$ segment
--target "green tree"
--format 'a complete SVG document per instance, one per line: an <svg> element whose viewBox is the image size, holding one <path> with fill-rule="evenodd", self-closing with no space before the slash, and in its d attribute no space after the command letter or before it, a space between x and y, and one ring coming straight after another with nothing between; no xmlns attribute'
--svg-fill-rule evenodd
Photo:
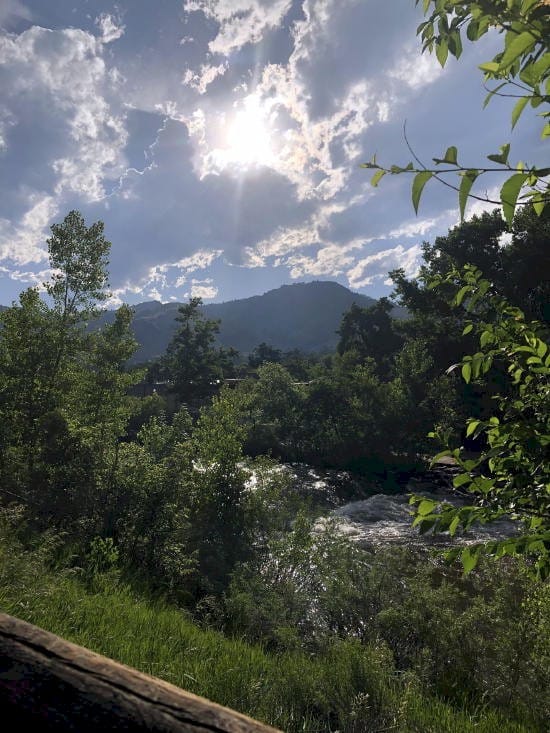
<svg viewBox="0 0 550 733"><path fill-rule="evenodd" d="M353 350L361 361L369 357L375 360L379 376L388 378L391 369L392 359L402 344L402 337L396 332L391 314L393 304L386 298L380 298L375 305L368 308L361 308L354 303L349 311L344 314L340 328L338 332L340 337L337 349L340 355Z"/></svg>
<svg viewBox="0 0 550 733"><path fill-rule="evenodd" d="M198 597L208 594L220 594L226 587L237 560L245 560L250 549L251 529L247 521L247 501L245 483L250 474L243 467L243 445L247 430L243 415L241 399L237 392L225 388L212 402L208 408L203 408L192 434L193 468L188 485L190 494L189 509L189 545L196 551L200 577L196 593Z"/></svg>
<svg viewBox="0 0 550 733"><path fill-rule="evenodd" d="M282 354L281 350L277 349L270 345L264 342L255 347L249 355L248 360L249 365L253 368L256 368L265 363L280 363L282 360Z"/></svg>
<svg viewBox="0 0 550 733"><path fill-rule="evenodd" d="M256 380L248 380L242 383L240 391L247 403L249 428L246 444L247 452L252 455L269 454L288 460L295 460L299 455L298 432L304 395L303 386L295 384L293 377L285 367L280 364L267 362L258 368Z"/></svg>
<svg viewBox="0 0 550 733"><path fill-rule="evenodd" d="M26 502L31 516L43 527L49 523L73 527L84 518L89 532L100 522L102 494L116 460L118 441L123 434L129 413L126 390L136 377L126 372L125 364L136 345L129 332L131 314L128 308L119 310L114 324L99 332L86 332L86 325L97 312L95 306L106 298L108 242L103 235L103 225L100 221L87 228L80 213L72 210L61 224L53 224L48 246L53 274L45 289L52 300L46 305L35 288L22 293L19 303L3 312L0 336L0 415L2 419L2 487Z"/></svg>
<svg viewBox="0 0 550 733"><path fill-rule="evenodd" d="M29 289L20 294L19 302L0 314L0 432L2 446L0 452L0 481L3 491L9 496L11 492L16 496L26 492L35 463L38 425L40 418L56 406L49 386L50 368L54 355L53 351L54 321L53 315L41 299L37 289Z"/></svg>
<svg viewBox="0 0 550 733"><path fill-rule="evenodd" d="M202 298L194 297L186 304L179 307L177 319L178 327L161 362L162 372L172 384L173 390L181 402L186 402L211 395L217 391L224 376L232 374L235 351L215 346L216 337L219 331L219 321L206 318L200 309Z"/></svg>
<svg viewBox="0 0 550 733"><path fill-rule="evenodd" d="M453 480L455 488L467 491L474 503L459 508L444 504L436 511L436 502L414 497L411 501L418 504L415 522L423 530L449 531L453 536L459 528L467 529L475 522L485 523L508 515L525 525L520 536L463 549L460 554L465 570L470 570L475 566L480 553L485 552L498 557L508 554L524 554L534 557L537 573L544 578L550 575L550 355L547 330L539 323L527 320L522 311L494 292L492 285L475 266L467 266L462 270L455 270L439 279L456 287L455 306L465 302L468 311L482 310L484 316L466 324L465 332L474 331L479 339L479 348L475 353L464 356L459 364L464 381L468 383L487 373L497 359L505 363L508 384L496 398L493 414L483 419L469 419L466 435L485 436L487 446L477 459L465 458L459 448L445 450L435 458L450 454L464 471ZM449 557L458 557L459 550L452 550Z"/></svg>

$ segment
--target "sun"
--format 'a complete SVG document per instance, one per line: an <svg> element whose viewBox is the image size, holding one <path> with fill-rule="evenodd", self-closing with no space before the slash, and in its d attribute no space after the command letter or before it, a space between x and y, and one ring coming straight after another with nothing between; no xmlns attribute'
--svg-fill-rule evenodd
<svg viewBox="0 0 550 733"><path fill-rule="evenodd" d="M244 105L229 122L226 135L226 149L227 161L243 167L260 166L270 166L275 158L273 146L273 133L266 108L262 107L257 97L251 95L244 100Z"/></svg>

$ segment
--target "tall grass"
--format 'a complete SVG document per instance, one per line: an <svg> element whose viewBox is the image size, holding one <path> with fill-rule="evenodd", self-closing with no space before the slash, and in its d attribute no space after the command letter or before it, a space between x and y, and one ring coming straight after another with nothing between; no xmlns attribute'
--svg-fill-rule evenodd
<svg viewBox="0 0 550 733"><path fill-rule="evenodd" d="M399 731L405 733L524 733L534 729L504 719L492 711L480 711L475 715L456 710L439 700L422 696L413 680L399 681L394 676L391 656L385 648L365 647L351 641L336 642L315 658L301 651L276 655L239 640L226 638L221 633L202 629L176 608L138 598L127 588L106 585L100 592L91 593L71 574L47 572L38 556L23 553L5 544L0 544L0 606L3 611L33 623L76 643L287 731L309 733L328 731L359 733L370 731Z"/></svg>

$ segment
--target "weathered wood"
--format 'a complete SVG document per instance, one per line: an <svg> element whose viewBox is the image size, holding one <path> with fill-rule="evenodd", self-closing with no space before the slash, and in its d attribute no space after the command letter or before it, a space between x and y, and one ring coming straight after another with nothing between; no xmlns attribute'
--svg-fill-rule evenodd
<svg viewBox="0 0 550 733"><path fill-rule="evenodd" d="M0 708L4 722L11 719L18 728L27 723L33 731L72 731L102 733L106 731L151 731L167 733L275 733L274 729L235 712L78 646L25 622L0 613Z"/></svg>

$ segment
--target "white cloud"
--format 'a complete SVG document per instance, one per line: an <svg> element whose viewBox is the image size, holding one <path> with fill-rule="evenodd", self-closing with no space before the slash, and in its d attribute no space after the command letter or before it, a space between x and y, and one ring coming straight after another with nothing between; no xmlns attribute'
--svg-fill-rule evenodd
<svg viewBox="0 0 550 733"><path fill-rule="evenodd" d="M414 90L425 87L438 79L444 71L434 55L427 53L420 54L417 43L407 43L403 48L403 53L397 64L389 71L389 77L398 80L402 82Z"/></svg>
<svg viewBox="0 0 550 733"><path fill-rule="evenodd" d="M21 19L31 21L32 19L32 12L19 0L3 0L0 4L0 26L7 26L12 21Z"/></svg>
<svg viewBox="0 0 550 733"><path fill-rule="evenodd" d="M218 258L222 255L222 250L206 250L202 249L175 262L158 264L148 268L145 276L133 282L129 281L112 291L110 299L107 303L108 307L112 307L122 304L128 296L140 296L166 302L166 293L173 289L179 289L188 283L188 275L207 268ZM201 279L192 278L191 283L191 294L195 294L205 298L213 298L218 293L211 278ZM204 293L194 292L194 288L204 288ZM209 294L215 290L214 294Z"/></svg>
<svg viewBox="0 0 550 733"><path fill-rule="evenodd" d="M223 252L222 250L207 250L201 249L189 256L181 259L169 265L169 267L177 268L179 270L187 273L191 273L197 270L204 269L210 266L214 260L220 257Z"/></svg>
<svg viewBox="0 0 550 733"><path fill-rule="evenodd" d="M493 202L500 200L500 189L497 187L491 187L483 193L487 198L492 200L492 202L470 198L467 204L467 217L479 216L484 213L493 211L498 205Z"/></svg>
<svg viewBox="0 0 550 733"><path fill-rule="evenodd" d="M213 284L213 280L210 278L203 280L193 279L191 289L190 291L191 297L199 297L205 299L212 299L216 297L218 293L218 288Z"/></svg>
<svg viewBox="0 0 550 733"><path fill-rule="evenodd" d="M407 277L413 277L417 274L420 264L422 253L421 245L417 245L407 248L400 244L393 248L380 251L359 260L346 274L351 287L358 289L371 285L377 280L385 280L389 271L399 268L403 268Z"/></svg>
<svg viewBox="0 0 550 733"><path fill-rule="evenodd" d="M58 208L54 198L44 194L30 194L28 198L29 207L19 221L14 223L4 219L0 219L0 261L8 261L17 268L18 266L44 262L48 257L45 242L47 235L47 227L57 212Z"/></svg>
<svg viewBox="0 0 550 733"><path fill-rule="evenodd" d="M120 20L111 14L107 13L102 13L96 20L96 24L99 28L101 32L101 39L103 43L108 44L122 37L125 31L125 26L121 24Z"/></svg>
<svg viewBox="0 0 550 733"><path fill-rule="evenodd" d="M344 274L346 270L355 260L355 255L350 253L351 251L362 248L364 243L362 240L344 245L330 244L319 249L314 257L310 257L303 255L297 255L289 257L286 263L290 268L290 276L295 279L305 276L327 276L336 277Z"/></svg>
<svg viewBox="0 0 550 733"><path fill-rule="evenodd" d="M58 136L49 161L49 170L55 174L55 194L74 192L87 200L96 200L105 196L105 178L115 179L125 168L123 149L127 139L123 114L114 112L106 96L112 90L113 82L102 57L103 44L91 34L78 29L53 31L35 26L17 36L7 35L0 36L0 62L3 66L3 101L17 120L23 117L27 123L32 121L34 135L40 136L54 129ZM43 156L50 151L42 151Z"/></svg>
<svg viewBox="0 0 550 733"><path fill-rule="evenodd" d="M232 52L249 43L256 43L262 39L266 32L279 26L292 4L291 0L185 0L184 9L187 13L196 12L202 12L205 17L216 22L219 26L217 34L209 44L210 52L227 56Z"/></svg>
<svg viewBox="0 0 550 733"><path fill-rule="evenodd" d="M12 112L6 107L0 106L0 155L3 150L7 149L7 136L9 129L15 125L18 122Z"/></svg>
<svg viewBox="0 0 550 733"><path fill-rule="evenodd" d="M163 302L162 301L162 296L160 292L157 288L151 288L147 293L147 297L154 300Z"/></svg>
<svg viewBox="0 0 550 733"><path fill-rule="evenodd" d="M182 80L183 84L192 88L202 95L206 93L209 85L217 78L224 75L227 70L227 64L222 63L216 66L208 64L201 65L199 71L195 72L190 69L186 71Z"/></svg>

